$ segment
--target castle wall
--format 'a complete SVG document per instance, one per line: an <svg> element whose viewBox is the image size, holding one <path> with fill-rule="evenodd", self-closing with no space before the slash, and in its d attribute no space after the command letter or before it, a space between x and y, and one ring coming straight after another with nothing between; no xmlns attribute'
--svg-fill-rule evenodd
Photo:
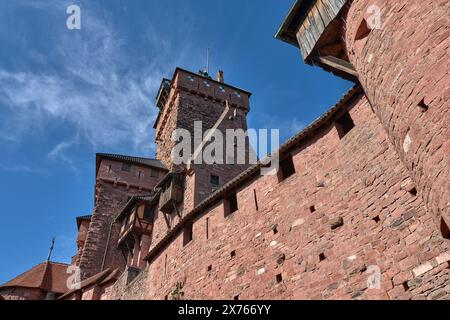
<svg viewBox="0 0 450 320"><path fill-rule="evenodd" d="M145 294L145 299L165 299L175 292L187 299L324 299L426 299L450 298L449 281L449 243L440 236L425 208L421 197L415 192L412 180L364 96L359 96L347 104L356 127L341 140L334 124L327 125L291 152L296 173L280 183L277 176L259 176L237 189L239 211L225 218L223 203L218 203L195 220L193 227L193 240L183 247L183 233L179 234L170 244L153 259L143 277L149 280L134 283L129 290ZM379 268L381 274L380 289L368 289L368 279ZM163 224L163 216L159 212L154 225L156 234ZM153 239L153 245L161 239ZM132 295L127 298L143 298ZM180 283L181 289L175 290Z"/></svg>
<svg viewBox="0 0 450 320"><path fill-rule="evenodd" d="M398 154L410 172L427 207L438 225L445 222L450 226L450 136L448 104L450 97L450 75L448 61L450 42L450 26L448 14L450 10L450 2L446 0L404 0L400 1L380 0L360 0L352 2L346 18L345 35L348 56L358 73L361 82L376 113L387 132ZM358 30L364 30L365 19L374 23L373 12L369 7L375 5L381 9L381 28L369 31L366 36L357 36Z"/></svg>

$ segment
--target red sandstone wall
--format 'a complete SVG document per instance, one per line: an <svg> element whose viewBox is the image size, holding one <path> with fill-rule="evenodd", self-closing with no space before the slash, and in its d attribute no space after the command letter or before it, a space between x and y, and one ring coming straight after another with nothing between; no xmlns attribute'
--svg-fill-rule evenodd
<svg viewBox="0 0 450 320"><path fill-rule="evenodd" d="M412 175L412 179L416 182L427 207L439 226L442 216L450 226L450 114L447 109L450 98L450 69L448 63L450 43L450 2L446 0L403 0L399 1L383 0L359 0L352 2L346 19L345 38L349 58L358 72L359 78L379 118L386 129L395 148ZM364 23L363 18L369 18L367 7L377 5L381 10L381 28L372 30L366 38L358 40L356 36L359 26ZM423 102L427 108L420 107Z"/></svg>
<svg viewBox="0 0 450 320"><path fill-rule="evenodd" d="M78 231L77 242L77 248L78 246L77 254L74 260L74 265L79 265L81 258L84 245L85 241L86 241L87 235L89 229L90 221L84 220L80 222L80 227Z"/></svg>
<svg viewBox="0 0 450 320"><path fill-rule="evenodd" d="M279 184L276 176L265 176L252 181L238 190L239 211L225 219L223 213L223 204L218 204L194 222L194 240L183 248L182 233L149 265L146 284L139 283L130 288L136 292L146 292L146 299L163 299L171 294L179 281L183 284L184 299L231 299L237 295L241 299L340 299L345 298L362 299L425 299L450 298L448 254L449 243L441 238L425 210L421 197L411 194L411 179L394 150L377 118L373 113L365 97L360 97L350 111L356 126L341 141L334 126L325 127L315 138L293 151L296 174ZM366 288L370 266L378 266L382 272L380 290ZM343 225L333 230L331 227L338 217L343 219ZM163 217L159 214L154 229L161 228ZM209 239L206 239L206 218L209 218ZM259 211L255 206L254 191L256 192ZM278 282L276 278L280 273L283 278Z"/></svg>

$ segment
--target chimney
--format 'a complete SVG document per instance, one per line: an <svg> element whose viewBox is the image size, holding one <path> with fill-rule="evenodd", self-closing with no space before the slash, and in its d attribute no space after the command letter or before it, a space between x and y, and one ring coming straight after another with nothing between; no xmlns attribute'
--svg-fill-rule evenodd
<svg viewBox="0 0 450 320"><path fill-rule="evenodd" d="M223 83L224 83L224 72L221 70L219 70L217 74L217 81Z"/></svg>

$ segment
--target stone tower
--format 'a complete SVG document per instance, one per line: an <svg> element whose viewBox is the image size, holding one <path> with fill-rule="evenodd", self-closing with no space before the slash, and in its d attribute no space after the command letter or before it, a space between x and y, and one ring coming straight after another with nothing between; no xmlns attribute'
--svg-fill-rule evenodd
<svg viewBox="0 0 450 320"><path fill-rule="evenodd" d="M181 171L185 177L183 211L192 209L210 194L222 186L247 168L249 162L248 152L249 148L248 140L246 137L243 146L238 140L231 137L227 139L226 130L231 129L246 132L247 128L246 116L250 109L248 104L251 93L224 83L224 76L222 71L218 72L217 80L212 79L208 74L202 72L196 73L177 68L171 80L163 79L157 98L157 106L160 111L154 126L156 130L157 158L172 171ZM206 159L194 161L196 152L201 155L207 149L208 143L216 139L204 139L207 130L217 129L223 136L223 157L209 164ZM183 163L175 162L172 156L173 148L184 139L174 139L173 132L178 129L190 134L191 140L188 154L176 154L184 159ZM245 154L244 164L239 160L237 148L244 146L245 150L239 150ZM225 151L227 143L233 146L234 155L227 155Z"/></svg>

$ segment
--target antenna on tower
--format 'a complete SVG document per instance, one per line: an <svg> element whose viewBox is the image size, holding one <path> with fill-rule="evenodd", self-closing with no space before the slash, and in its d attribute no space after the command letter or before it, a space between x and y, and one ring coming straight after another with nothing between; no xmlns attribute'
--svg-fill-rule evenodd
<svg viewBox="0 0 450 320"><path fill-rule="evenodd" d="M209 76L209 48L207 48L206 59L206 72Z"/></svg>
<svg viewBox="0 0 450 320"><path fill-rule="evenodd" d="M55 241L55 237L53 237L52 240L51 247L50 247L47 259L47 262L49 262L51 258L51 256L54 246Z"/></svg>

